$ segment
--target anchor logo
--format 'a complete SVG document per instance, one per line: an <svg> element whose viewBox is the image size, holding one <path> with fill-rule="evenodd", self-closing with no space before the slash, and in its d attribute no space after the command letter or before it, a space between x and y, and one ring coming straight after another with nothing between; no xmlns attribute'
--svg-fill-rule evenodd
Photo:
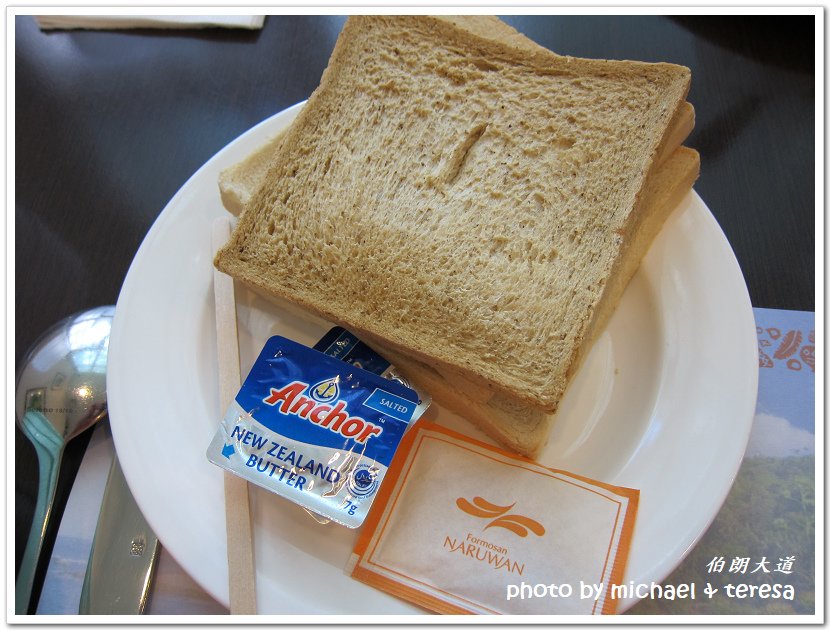
<svg viewBox="0 0 830 630"><path fill-rule="evenodd" d="M334 377L321 381L311 387L309 391L311 398L318 402L325 403L331 402L339 397L339 376Z"/></svg>

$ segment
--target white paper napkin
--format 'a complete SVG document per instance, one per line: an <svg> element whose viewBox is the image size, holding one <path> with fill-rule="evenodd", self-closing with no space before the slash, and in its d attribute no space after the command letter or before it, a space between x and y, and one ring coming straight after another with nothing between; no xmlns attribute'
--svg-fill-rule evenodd
<svg viewBox="0 0 830 630"><path fill-rule="evenodd" d="M140 28L193 29L215 27L253 29L261 29L266 16L260 15L42 15L34 17L42 30L63 29L121 29Z"/></svg>
<svg viewBox="0 0 830 630"><path fill-rule="evenodd" d="M589 614L612 613L617 609L613 586L621 583L630 544L639 492L548 468L433 424L420 423L405 437L363 529L347 572L359 580L435 611L444 613L509 614Z"/></svg>

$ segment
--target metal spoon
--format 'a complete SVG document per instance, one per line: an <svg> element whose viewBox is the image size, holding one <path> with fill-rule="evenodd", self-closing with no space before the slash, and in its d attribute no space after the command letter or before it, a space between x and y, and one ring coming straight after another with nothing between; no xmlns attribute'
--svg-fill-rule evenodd
<svg viewBox="0 0 830 630"><path fill-rule="evenodd" d="M52 326L39 338L25 356L17 376L15 414L18 425L34 445L39 461L39 490L32 524L16 583L16 614L27 614L35 575L55 495L61 460L66 443L106 416L106 368L109 337L115 306L103 306L73 315Z"/></svg>

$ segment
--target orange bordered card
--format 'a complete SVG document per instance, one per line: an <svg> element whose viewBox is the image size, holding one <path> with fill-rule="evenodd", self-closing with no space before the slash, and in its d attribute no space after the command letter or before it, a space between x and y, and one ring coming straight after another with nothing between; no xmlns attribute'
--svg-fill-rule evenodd
<svg viewBox="0 0 830 630"><path fill-rule="evenodd" d="M446 614L613 614L617 606L612 587L621 583L630 546L639 496L638 490L614 486L548 467L431 423L420 422L404 438L364 525L346 570L352 577L433 611Z"/></svg>

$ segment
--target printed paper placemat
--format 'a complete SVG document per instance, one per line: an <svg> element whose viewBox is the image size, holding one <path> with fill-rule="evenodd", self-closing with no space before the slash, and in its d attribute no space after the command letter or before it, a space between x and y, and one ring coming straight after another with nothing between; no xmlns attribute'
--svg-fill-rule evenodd
<svg viewBox="0 0 830 630"><path fill-rule="evenodd" d="M822 333L813 312L759 308L754 310L758 343L759 375L757 407L745 457L730 492L713 523L680 564L664 581L663 585L690 585L697 588L697 598L670 599L646 597L626 612L633 615L781 615L780 623L795 623L791 617L813 615L821 609L821 584L816 584L821 562L816 563L816 496L822 494L817 479L816 444L823 445L821 416L816 406L816 349Z"/></svg>

